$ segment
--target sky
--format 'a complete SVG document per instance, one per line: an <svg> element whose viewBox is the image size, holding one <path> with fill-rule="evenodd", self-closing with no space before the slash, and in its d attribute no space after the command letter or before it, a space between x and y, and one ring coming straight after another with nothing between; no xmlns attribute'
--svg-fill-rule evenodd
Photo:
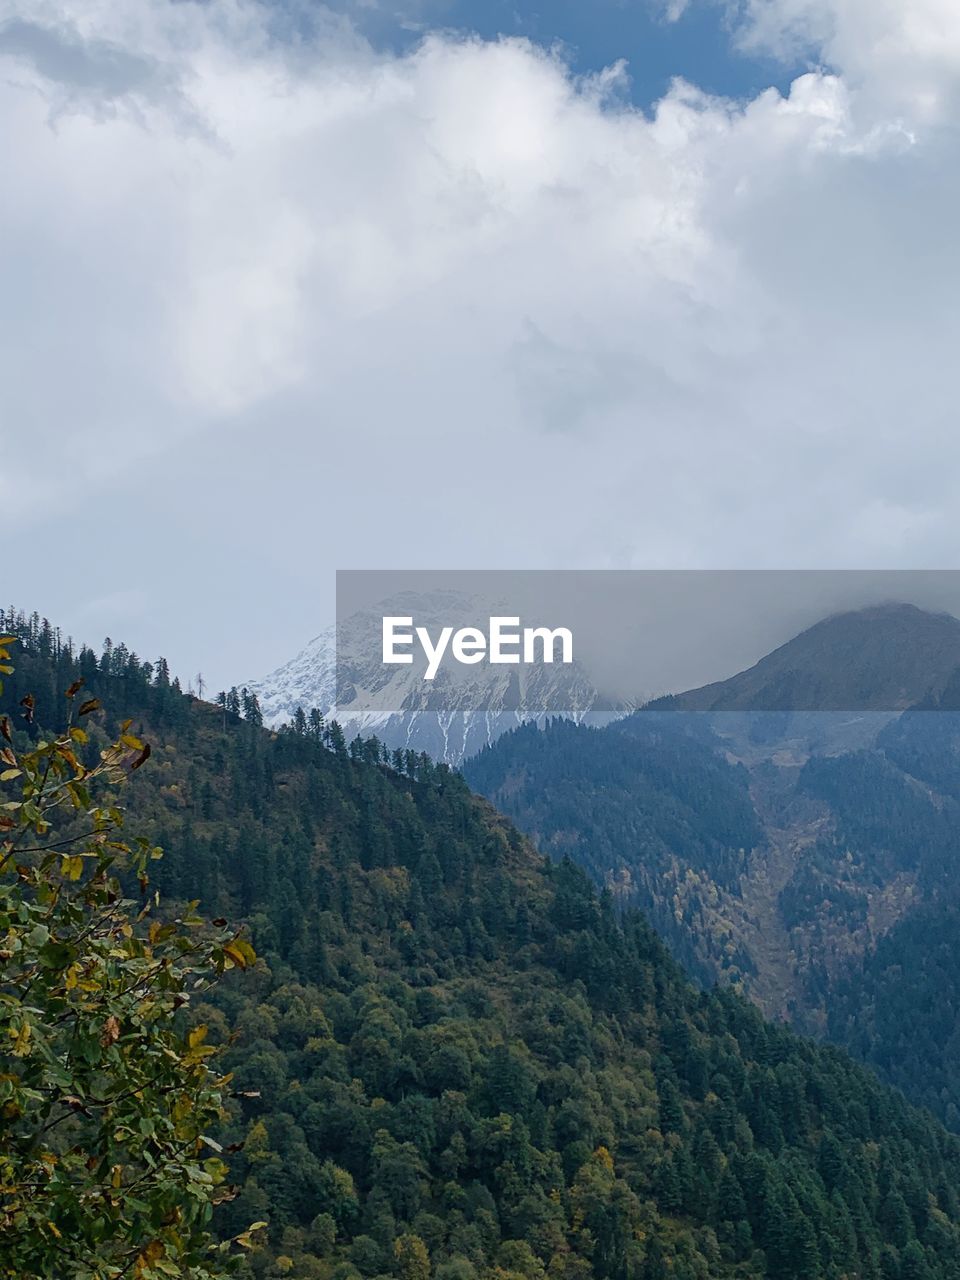
<svg viewBox="0 0 960 1280"><path fill-rule="evenodd" d="M624 61L629 67L629 81L620 89L626 99L639 107L650 107L669 90L671 81L680 75L707 93L735 97L753 96L773 84L785 92L795 74L806 69L807 50L798 49L780 58L759 47L747 48L734 38L734 11L723 4L670 0L547 0L544 4L516 3L511 0L402 0L391 3L358 3L354 0L341 0L335 6L377 50L401 54L411 52L427 33L439 30L455 36L477 35L490 42L501 37L522 37L549 49L557 48L574 75L595 74ZM304 31L303 8L293 9L280 0L274 9L293 31Z"/></svg>
<svg viewBox="0 0 960 1280"><path fill-rule="evenodd" d="M215 689L274 669L331 620L336 568L951 568L957 561L958 184L960 180L960 9L953 0L721 0L523 3L265 4L242 0L0 0L0 495L5 526L2 596L96 644L107 634Z"/></svg>

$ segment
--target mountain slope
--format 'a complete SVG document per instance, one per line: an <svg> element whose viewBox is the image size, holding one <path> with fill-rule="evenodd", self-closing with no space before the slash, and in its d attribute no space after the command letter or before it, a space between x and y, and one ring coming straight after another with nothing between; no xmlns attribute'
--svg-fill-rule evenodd
<svg viewBox="0 0 960 1280"><path fill-rule="evenodd" d="M591 734L570 725L508 736L466 765L467 777L551 853L567 852L623 900L646 911L675 953L703 982L734 981L773 1016L787 1017L807 1032L834 1036L954 1124L960 1111L960 1076L940 1064L960 1030L960 962L917 963L922 917L940 937L953 936L957 830L960 823L960 722L954 648L960 622L899 605L827 620L730 682L668 700ZM850 707L857 697L868 712L759 710L791 683L792 689L806 688ZM699 840L676 824L677 804L685 796ZM946 985L944 1003L934 1011L928 984L934 970ZM914 695L922 709L899 713L877 710ZM911 1032L910 1051L891 1011L900 1009ZM737 796L739 826L729 828L731 794ZM656 776L670 777L666 790L649 785ZM881 665L889 644L890 671ZM691 715L692 705L712 709Z"/></svg>
<svg viewBox="0 0 960 1280"><path fill-rule="evenodd" d="M464 766L468 782L533 835L542 851L554 858L569 856L624 902L641 907L684 964L704 980L748 962L742 954L720 942L716 949L700 946L697 939L713 938L709 931L692 925L704 908L698 894L708 885L733 893L748 864L748 853L765 838L750 797L746 769L729 764L718 752L719 741L707 730L695 736L686 730L694 725L650 712L599 730L554 720L541 732L531 724L503 737Z"/></svg>
<svg viewBox="0 0 960 1280"><path fill-rule="evenodd" d="M919 1277L956 1280L960 1245L960 1143L844 1056L768 1024L732 991L699 992L688 983L640 916L618 917L569 861L552 866L449 771L409 752L390 769L374 742L347 750L340 735L271 734L186 697L115 656L60 654L27 629L32 652L21 657L7 691L11 704L35 688L39 726L60 713L59 687L77 677L152 741L153 757L131 784L132 821L161 836L169 854L156 868L168 894L201 897L206 910L248 918L262 959L248 978L234 976L213 1003L193 1012L226 1049L241 1092L218 1138L229 1147L239 1193L220 1226L270 1219L270 1247L250 1259L250 1276L480 1280L563 1278L719 1280ZM107 728L90 717L95 740Z"/></svg>

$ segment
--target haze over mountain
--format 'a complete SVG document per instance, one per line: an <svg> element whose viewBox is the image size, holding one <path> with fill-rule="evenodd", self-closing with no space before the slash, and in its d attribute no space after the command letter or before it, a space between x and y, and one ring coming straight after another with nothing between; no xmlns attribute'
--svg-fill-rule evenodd
<svg viewBox="0 0 960 1280"><path fill-rule="evenodd" d="M456 765L519 724L559 715L579 723L600 725L629 712L638 699L629 697L629 678L620 677L621 694L604 696L584 663L539 667L443 666L433 682L424 682L417 666L383 666L379 626L382 615L416 615L416 621L437 630L453 618L487 618L492 604L447 588L430 592L406 592L360 610L321 633L288 662L265 677L245 681L260 701L266 723L275 726L293 720L298 708L330 714L337 700L337 637L339 633L340 689L336 714L348 735L376 732L387 744L427 751L432 757ZM927 612L911 604L891 603L827 617L731 678L650 702L648 708L720 712L749 710L790 712L789 733L785 722L778 727L782 750L799 734L806 748L824 733L850 747L873 739L889 714L941 694L960 663L960 622L950 614ZM851 722L812 720L805 713L838 710L862 713ZM636 670L636 689L649 683L650 674L641 660Z"/></svg>
<svg viewBox="0 0 960 1280"><path fill-rule="evenodd" d="M890 603L827 617L757 662L754 666L729 678L690 691L656 700L651 707L698 711L786 711L903 710L943 691L960 665L960 621L948 613L932 613L904 603Z"/></svg>

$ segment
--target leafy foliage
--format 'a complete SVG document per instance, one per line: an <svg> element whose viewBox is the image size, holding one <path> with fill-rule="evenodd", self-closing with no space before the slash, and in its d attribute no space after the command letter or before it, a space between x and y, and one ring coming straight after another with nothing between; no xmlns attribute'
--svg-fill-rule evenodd
<svg viewBox="0 0 960 1280"><path fill-rule="evenodd" d="M182 1011L224 971L255 959L249 943L224 927L208 927L190 908L177 919L161 919L148 892L147 867L161 852L146 837L126 838L117 794L129 774L147 761L151 749L124 725L112 743L92 721L100 702L82 696L78 679L66 691L71 714L60 733L36 732L34 695L22 695L23 733L13 729L8 715L0 718L1 781L6 795L0 814L0 1276L57 1278L207 1276L225 1274L226 1254L212 1243L207 1227L227 1171L212 1133L219 1123L228 1077L214 1073L204 1026L187 1030ZM11 675L9 637L0 638L3 674ZM124 882L139 885L139 903L124 895Z"/></svg>

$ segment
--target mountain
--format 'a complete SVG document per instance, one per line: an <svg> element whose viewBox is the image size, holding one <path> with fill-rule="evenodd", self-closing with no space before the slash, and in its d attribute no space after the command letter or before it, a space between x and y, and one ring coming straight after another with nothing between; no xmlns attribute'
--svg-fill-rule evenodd
<svg viewBox="0 0 960 1280"><path fill-rule="evenodd" d="M960 819L960 725L956 652L960 622L903 605L829 618L730 681L668 699L593 733L557 722L538 732L517 731L482 752L465 766L466 777L553 856L573 857L625 904L643 908L681 961L704 983L733 982L770 1016L789 1019L805 1032L834 1037L952 1124L960 1123L960 1073L947 1066L960 1034L960 955L956 835ZM824 697L829 710L784 711L780 699L786 687ZM923 933L939 939L936 954L920 964ZM913 698L916 709L895 710Z"/></svg>
<svg viewBox="0 0 960 1280"><path fill-rule="evenodd" d="M903 710L942 692L960 666L960 621L947 613L929 613L909 604L892 603L827 617L760 660L754 666L723 681L658 700L650 705L665 709L696 711L767 711L806 712Z"/></svg>
<svg viewBox="0 0 960 1280"><path fill-rule="evenodd" d="M244 1280L288 1275L295 1280L590 1280L842 1280L957 1280L960 1253L960 1141L844 1055L768 1023L731 989L702 992L690 984L641 916L618 913L570 860L552 864L449 769L408 751L393 769L376 741L347 745L333 726L274 733L177 692L162 665L147 670L118 646L101 655L65 651L51 634L27 624L4 698L18 737L60 720L63 688L80 677L105 708L87 717L93 753L121 719L152 744L152 757L128 784L129 825L167 848L154 877L167 899L200 898L204 911L248 921L260 959L251 973L234 973L191 1015L223 1049L238 1092L212 1141L225 1149L237 1193L214 1221L224 1233L267 1219L270 1241L244 1264ZM692 791L679 804L677 819L692 841L705 839ZM729 782L725 836L736 840L743 820L735 779ZM35 724L28 728L12 714L28 691L35 692ZM703 758L705 785L714 786L714 766Z"/></svg>
<svg viewBox="0 0 960 1280"><path fill-rule="evenodd" d="M336 653L335 628L329 627L314 638L291 659L264 677L241 682L258 696L265 724L273 727L292 722L299 707L306 712L315 707L327 714L336 700Z"/></svg>
<svg viewBox="0 0 960 1280"><path fill-rule="evenodd" d="M764 842L764 830L753 805L748 770L721 755L719 740L710 732L692 734L693 722L651 712L637 715L600 730L555 719L541 731L529 724L504 737L467 762L464 773L471 785L517 821L553 859L572 858L624 903L640 906L686 967L707 982L719 973L739 978L750 962L735 948L706 949L713 932L691 930L691 915L703 909L695 902L698 889L709 883L714 895L735 896L752 851Z"/></svg>
<svg viewBox="0 0 960 1280"><path fill-rule="evenodd" d="M427 752L434 759L455 765L504 733L527 721L542 723L549 714L562 714L579 723L603 724L630 708L604 699L579 663L546 665L445 667L428 683L415 665L385 667L382 661L381 624L382 616L415 616L417 623L436 631L453 619L487 620L491 604L449 590L425 593L404 593L378 603L375 609L361 609L319 635L293 659L264 678L245 682L257 695L267 724L274 726L293 721L298 709L335 713L347 736L374 733L390 746Z"/></svg>

